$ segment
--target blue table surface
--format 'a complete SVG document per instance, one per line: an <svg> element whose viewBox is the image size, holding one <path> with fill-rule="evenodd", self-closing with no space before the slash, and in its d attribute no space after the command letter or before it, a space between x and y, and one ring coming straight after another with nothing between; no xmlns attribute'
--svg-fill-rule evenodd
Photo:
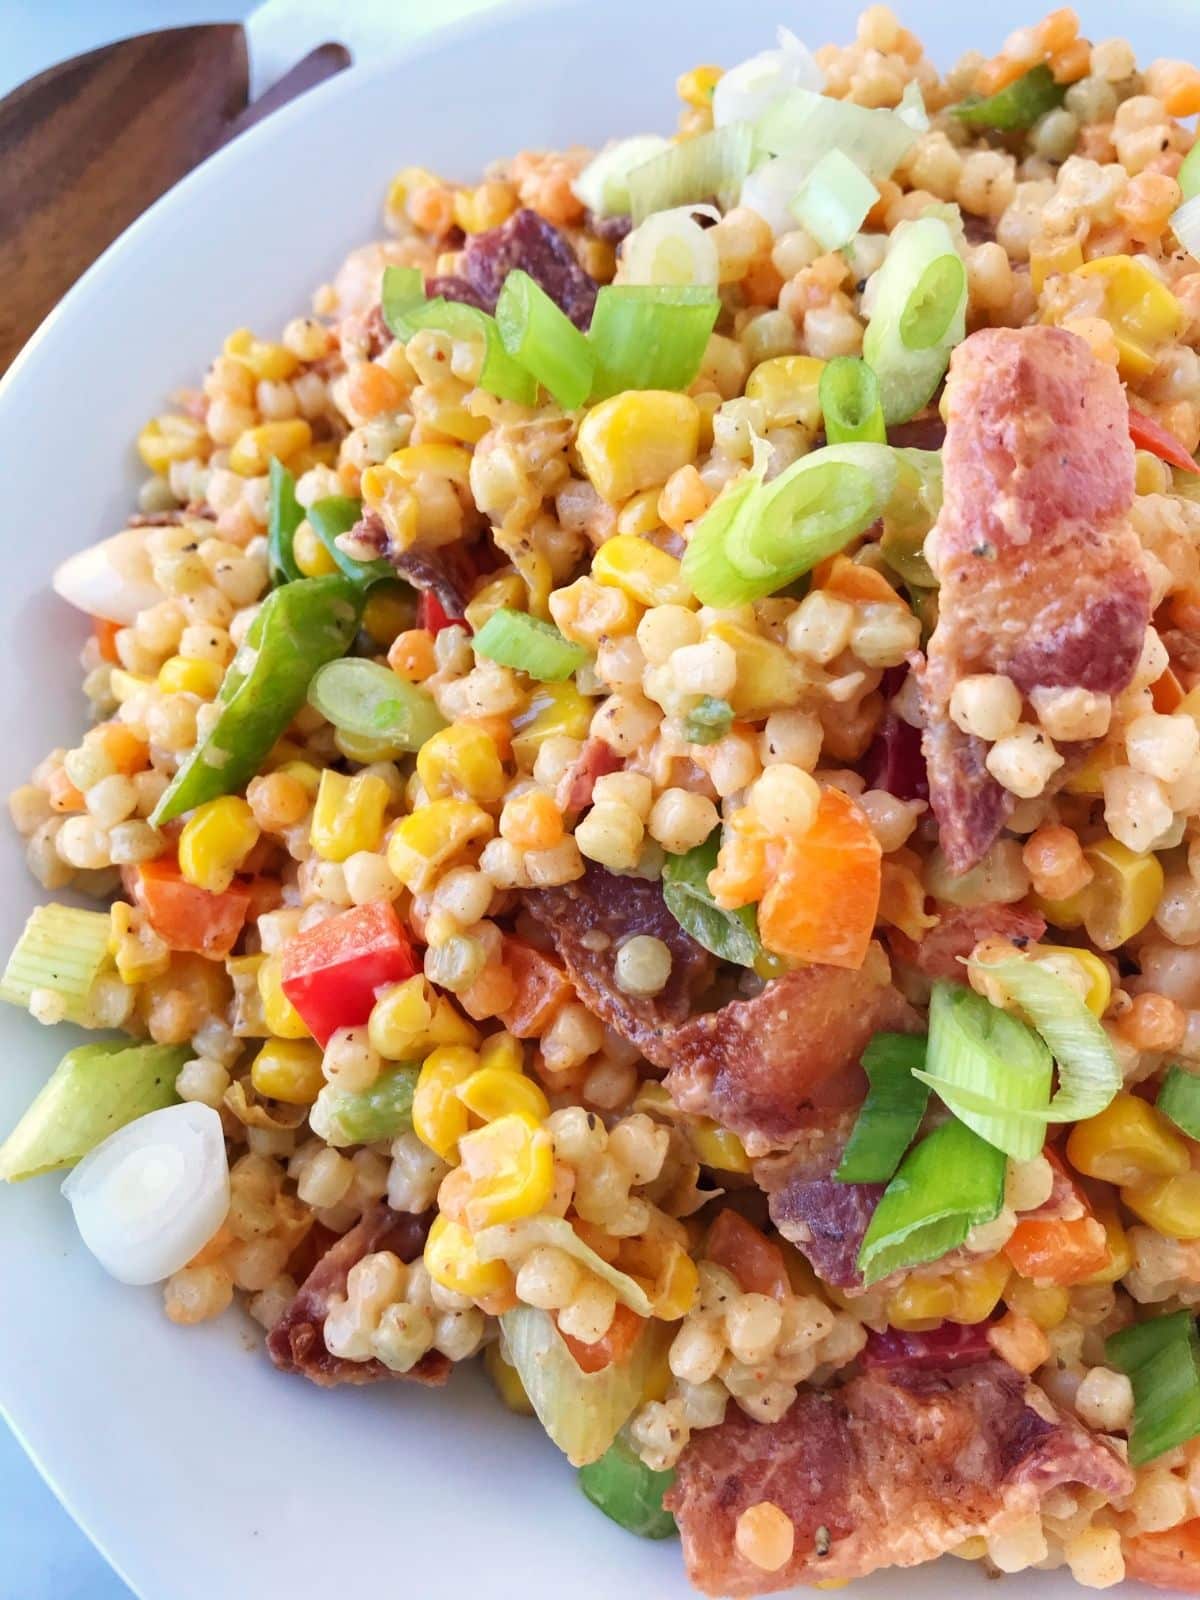
<svg viewBox="0 0 1200 1600"><path fill-rule="evenodd" d="M5 1425L0 1420L0 1600L133 1600L131 1593L60 1506ZM252 0L230 0L208 5L175 0L60 0L52 5L43 0L0 0L4 42L0 57L0 96L51 64L116 39L149 30L195 22L239 19L252 9Z"/></svg>

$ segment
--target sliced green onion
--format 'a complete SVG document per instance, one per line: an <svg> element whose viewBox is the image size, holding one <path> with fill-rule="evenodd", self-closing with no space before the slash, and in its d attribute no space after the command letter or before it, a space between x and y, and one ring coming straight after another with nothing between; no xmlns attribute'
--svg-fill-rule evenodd
<svg viewBox="0 0 1200 1600"><path fill-rule="evenodd" d="M537 398L537 384L532 374L511 356L503 345L495 318L478 308L439 297L415 306L405 312L404 323L414 331L433 329L459 339L483 342L484 357L478 381L479 387L500 398L524 405L535 405Z"/></svg>
<svg viewBox="0 0 1200 1600"><path fill-rule="evenodd" d="M724 205L733 205L752 164L755 147L755 128L748 122L734 122L669 146L629 172L628 183L631 213L635 224L643 222L650 214L694 202L717 201Z"/></svg>
<svg viewBox="0 0 1200 1600"><path fill-rule="evenodd" d="M778 48L759 53L724 72L716 83L712 97L713 124L718 127L737 120L756 122L779 97L794 88L819 90L824 82L824 74L807 48L788 28L781 26L777 29Z"/></svg>
<svg viewBox="0 0 1200 1600"><path fill-rule="evenodd" d="M629 181L631 172L668 148L670 142L660 135L637 135L609 144L574 178L571 188L596 217L617 216L629 213L631 208Z"/></svg>
<svg viewBox="0 0 1200 1600"><path fill-rule="evenodd" d="M1156 1107L1191 1138L1200 1140L1200 1079L1177 1065L1171 1065L1156 1099Z"/></svg>
<svg viewBox="0 0 1200 1600"><path fill-rule="evenodd" d="M416 330L416 325L409 322L409 314L426 303L424 276L416 267L387 266L384 270L381 288L381 309L386 326L399 341L407 342Z"/></svg>
<svg viewBox="0 0 1200 1600"><path fill-rule="evenodd" d="M362 516L362 501L346 496L329 496L313 503L307 510L307 520L319 540L344 575L365 587L382 579L395 579L395 571L383 557L364 562L345 553L337 543L339 537L350 532Z"/></svg>
<svg viewBox="0 0 1200 1600"><path fill-rule="evenodd" d="M1183 1310L1143 1321L1108 1338L1105 1348L1106 1361L1129 1376L1134 1392L1134 1418L1129 1440L1129 1463L1138 1467L1200 1434L1200 1345L1192 1312Z"/></svg>
<svg viewBox="0 0 1200 1600"><path fill-rule="evenodd" d="M1170 225L1179 241L1194 259L1200 260L1200 194L1180 206L1170 217Z"/></svg>
<svg viewBox="0 0 1200 1600"><path fill-rule="evenodd" d="M1039 64L996 93L986 97L971 96L950 109L951 113L972 128L985 128L1003 131L1016 131L1030 128L1045 114L1061 105L1065 98L1065 86L1057 83L1050 68L1044 64Z"/></svg>
<svg viewBox="0 0 1200 1600"><path fill-rule="evenodd" d="M964 338L967 294L966 271L946 222L936 216L900 224L875 283L874 309L864 338L863 356L879 380L884 417L889 427L910 418L928 402L944 375L952 348Z"/></svg>
<svg viewBox="0 0 1200 1600"><path fill-rule="evenodd" d="M63 1019L82 1023L88 1022L88 996L98 975L108 962L111 921L108 912L95 912L53 903L33 909L0 978L0 999L27 1009L34 991L46 990L58 996L64 1006Z"/></svg>
<svg viewBox="0 0 1200 1600"><path fill-rule="evenodd" d="M861 359L843 356L831 359L822 370L819 386L819 397L828 444L863 442L886 444L886 432L877 381L873 372Z"/></svg>
<svg viewBox="0 0 1200 1600"><path fill-rule="evenodd" d="M943 474L941 452L904 448L896 450L897 476L896 488L883 514L880 548L888 564L905 583L923 589L937 588L937 581L924 555L925 541L940 511L943 498Z"/></svg>
<svg viewBox="0 0 1200 1600"><path fill-rule="evenodd" d="M655 1471L647 1467L622 1435L618 1436L602 1457L579 1470L578 1480L581 1490L592 1503L618 1525L639 1536L654 1539L671 1538L678 1532L673 1515L662 1507L663 1497L675 1480L674 1470Z"/></svg>
<svg viewBox="0 0 1200 1600"><path fill-rule="evenodd" d="M964 1242L971 1228L994 1220L1003 1203L1006 1165L1005 1156L956 1119L951 1119L928 1135L906 1157L884 1193L870 1221L857 1260L866 1286L899 1270L942 1258Z"/></svg>
<svg viewBox="0 0 1200 1600"><path fill-rule="evenodd" d="M592 398L598 400L628 389L683 390L695 379L720 308L715 290L704 286L623 284L603 287L598 294L588 338L596 362Z"/></svg>
<svg viewBox="0 0 1200 1600"><path fill-rule="evenodd" d="M1197 141L1184 159L1179 171L1177 178L1185 202L1200 196L1200 141Z"/></svg>
<svg viewBox="0 0 1200 1600"><path fill-rule="evenodd" d="M811 236L827 251L838 250L851 241L859 231L868 213L879 199L879 191L847 155L837 148L827 151L812 170L792 205L792 211Z"/></svg>
<svg viewBox="0 0 1200 1600"><path fill-rule="evenodd" d="M896 475L895 455L888 447L871 443L827 446L797 460L767 486L754 479L765 463L726 490L696 525L683 560L683 574L703 604L721 607L736 606L778 591L842 548L877 519L893 493Z"/></svg>
<svg viewBox="0 0 1200 1600"><path fill-rule="evenodd" d="M744 181L739 204L757 212L768 224L775 236L794 230L796 221L792 205L812 167L812 162L806 157L793 154L770 158L754 168Z"/></svg>
<svg viewBox="0 0 1200 1600"><path fill-rule="evenodd" d="M719 280L718 253L711 229L702 228L696 220L697 211L710 213L715 221L720 216L714 208L696 205L655 213L628 235L622 246L622 274L625 285L708 286L715 296Z"/></svg>
<svg viewBox="0 0 1200 1600"><path fill-rule="evenodd" d="M402 751L415 751L446 724L430 695L378 663L357 658L346 658L330 662L319 669L308 686L308 702L338 730L365 739L379 740Z"/></svg>
<svg viewBox="0 0 1200 1600"><path fill-rule="evenodd" d="M728 732L734 718L733 708L727 700L705 695L687 714L684 720L684 737L691 743L706 745L716 742Z"/></svg>
<svg viewBox="0 0 1200 1600"><path fill-rule="evenodd" d="M367 1144L393 1137L412 1128L412 1105L420 1064L386 1066L370 1087L362 1091L350 1092L330 1082L321 1090L311 1110L310 1121L313 1131L333 1147Z"/></svg>
<svg viewBox="0 0 1200 1600"><path fill-rule="evenodd" d="M0 1179L13 1183L76 1163L119 1128L148 1113L176 1102L175 1080L192 1051L186 1046L167 1046L118 1040L97 1042L74 1049L64 1057L0 1148Z"/></svg>
<svg viewBox="0 0 1200 1600"><path fill-rule="evenodd" d="M1044 1143L1044 1124L1038 1120L1007 1114L1014 1111L1044 1114L1050 1102L1052 1062L1049 1050L1033 1030L964 985L942 979L933 986L929 1015L928 1069L916 1072L920 1081L934 1089L953 1113L990 1144L1017 1160L1028 1160L1039 1154Z"/></svg>
<svg viewBox="0 0 1200 1600"><path fill-rule="evenodd" d="M594 361L590 342L557 305L527 273L518 269L507 274L496 308L496 323L505 348L552 396L565 411L575 409L586 401L592 386Z"/></svg>
<svg viewBox="0 0 1200 1600"><path fill-rule="evenodd" d="M551 624L518 611L501 607L492 614L474 636L473 645L476 655L519 670L540 682L558 682L569 678L588 658L584 648L570 642Z"/></svg>
<svg viewBox="0 0 1200 1600"><path fill-rule="evenodd" d="M801 155L815 165L822 151L839 150L875 183L889 176L915 143L918 135L896 112L884 109L871 109L804 89L796 89L776 100L759 121L756 132L759 146L774 155Z"/></svg>
<svg viewBox="0 0 1200 1600"><path fill-rule="evenodd" d="M296 498L294 475L272 456L269 466L268 521L268 563L272 586L297 580L303 576L294 556L294 534L306 515Z"/></svg>
<svg viewBox="0 0 1200 1600"><path fill-rule="evenodd" d="M861 1059L871 1087L833 1177L844 1183L887 1183L892 1179L924 1116L929 1092L913 1075L925 1064L926 1042L922 1037L879 1032L870 1041Z"/></svg>

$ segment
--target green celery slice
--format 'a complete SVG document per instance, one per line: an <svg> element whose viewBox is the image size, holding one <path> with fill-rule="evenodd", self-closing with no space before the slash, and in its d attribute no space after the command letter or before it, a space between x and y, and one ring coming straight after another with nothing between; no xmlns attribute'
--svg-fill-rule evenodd
<svg viewBox="0 0 1200 1600"><path fill-rule="evenodd" d="M0 999L27 1009L33 990L47 989L62 997L66 1005L66 1020L81 1022L87 1019L87 998L98 975L108 962L111 921L108 912L90 911L53 903L35 908L30 915L0 979Z"/></svg>
<svg viewBox="0 0 1200 1600"><path fill-rule="evenodd" d="M555 682L567 680L588 659L587 652L581 647L568 641L552 624L508 608L500 608L491 615L473 638L475 655L521 671L538 681Z"/></svg>

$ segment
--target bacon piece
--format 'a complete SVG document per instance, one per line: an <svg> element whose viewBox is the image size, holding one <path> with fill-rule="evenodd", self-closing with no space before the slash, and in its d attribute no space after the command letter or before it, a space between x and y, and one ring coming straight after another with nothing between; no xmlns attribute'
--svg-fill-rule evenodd
<svg viewBox="0 0 1200 1600"><path fill-rule="evenodd" d="M1042 1498L1059 1484L1080 1483L1114 1499L1131 1491L1134 1475L1110 1448L1053 1407L1043 1392L1006 1364L994 1359L965 1366L932 1371L905 1369L870 1372L834 1392L806 1391L779 1422L761 1425L731 1407L725 1423L695 1434L679 1461L675 1483L663 1500L679 1524L689 1578L705 1594L737 1597L777 1592L802 1583L854 1579L886 1566L910 1567L935 1558L968 1538L993 1532L1035 1512ZM780 1570L768 1574L737 1553L734 1534L740 1513L763 1501L771 1501L791 1519L796 1533L793 1556Z"/></svg>
<svg viewBox="0 0 1200 1600"><path fill-rule="evenodd" d="M488 306L479 292L467 278L458 274L442 274L427 278L425 286L427 299L441 298L485 311L494 310L494 305Z"/></svg>
<svg viewBox="0 0 1200 1600"><path fill-rule="evenodd" d="M351 531L351 538L388 560L399 576L420 591L434 594L448 617L460 622L478 569L470 548L460 544L438 547L413 546L401 551L395 549L382 519L376 511L367 510Z"/></svg>
<svg viewBox="0 0 1200 1600"><path fill-rule="evenodd" d="M1040 939L1046 928L1044 917L1032 910L1002 903L992 903L973 907L939 906L939 922L917 943L895 928L888 931L888 942L895 956L931 978L944 978L966 983L967 979L964 963L981 940L995 936L1009 939L1020 947Z"/></svg>
<svg viewBox="0 0 1200 1600"><path fill-rule="evenodd" d="M599 286L580 264L566 236L534 211L525 207L517 211L498 227L470 236L461 255L461 276L483 308L493 312L508 272L518 269L525 270L578 327L586 329L590 322Z"/></svg>
<svg viewBox="0 0 1200 1600"><path fill-rule="evenodd" d="M863 1366L869 1368L907 1367L928 1370L941 1370L992 1359L993 1351L988 1339L989 1324L985 1322L968 1325L945 1321L939 1327L923 1332L911 1332L889 1327L882 1332L871 1331L861 1355Z"/></svg>
<svg viewBox="0 0 1200 1600"><path fill-rule="evenodd" d="M592 803L594 785L597 779L619 770L623 764L621 759L604 740L593 737L586 741L580 754L562 776L556 790L556 804L562 812L578 812Z"/></svg>
<svg viewBox="0 0 1200 1600"><path fill-rule="evenodd" d="M847 1289L861 1287L862 1280L857 1265L858 1254L874 1211L884 1192L884 1184L842 1183L829 1176L804 1179L794 1175L770 1196L770 1215L782 1234L804 1254L820 1278L833 1286ZM782 1168L776 1170L776 1176L782 1176Z"/></svg>
<svg viewBox="0 0 1200 1600"><path fill-rule="evenodd" d="M396 1373L376 1359L360 1362L334 1356L325 1346L323 1329L331 1298L344 1295L350 1270L367 1255L389 1249L407 1264L421 1253L433 1213L418 1216L394 1211L381 1201L320 1257L286 1310L267 1334L267 1348L273 1363L283 1371L299 1373L323 1387L346 1383L359 1385L385 1380L407 1379L438 1387L447 1381L451 1364L442 1354L431 1350L407 1373Z"/></svg>
<svg viewBox="0 0 1200 1600"><path fill-rule="evenodd" d="M1133 498L1133 448L1128 436L1128 405L1115 370L1096 360L1082 340L1062 330L1039 326L1018 329L985 329L969 337L953 354L949 386L950 410L944 454L945 500L928 549L940 584L939 618L920 677L926 718L925 752L942 848L954 871L965 872L979 861L1001 830L1013 801L985 768L986 745L962 733L949 718L950 695L960 678L978 672L1007 674L1024 694L1039 685L1118 693L1132 680L1149 618L1149 588L1139 544L1127 518Z"/></svg>
<svg viewBox="0 0 1200 1600"><path fill-rule="evenodd" d="M879 732L867 750L861 764L862 774L868 788L881 789L902 800L928 800L929 789L920 731L890 711L884 719Z"/></svg>

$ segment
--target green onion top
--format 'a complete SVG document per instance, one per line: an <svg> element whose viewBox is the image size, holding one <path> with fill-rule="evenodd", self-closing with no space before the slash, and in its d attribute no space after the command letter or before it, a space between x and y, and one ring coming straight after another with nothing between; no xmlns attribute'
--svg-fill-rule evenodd
<svg viewBox="0 0 1200 1600"><path fill-rule="evenodd" d="M986 97L970 96L958 105L951 108L952 114L971 127L1010 131L1028 129L1049 111L1063 104L1066 87L1057 83L1050 68L1044 64L1039 64L996 93Z"/></svg>
<svg viewBox="0 0 1200 1600"><path fill-rule="evenodd" d="M1186 1071L1177 1065L1170 1065L1156 1100L1157 1109L1169 1118L1189 1137L1200 1140L1200 1078Z"/></svg>
<svg viewBox="0 0 1200 1600"><path fill-rule="evenodd" d="M930 1091L912 1075L924 1065L927 1044L923 1037L880 1032L871 1039L861 1059L871 1085L834 1177L844 1183L887 1183L893 1177L924 1116Z"/></svg>
<svg viewBox="0 0 1200 1600"><path fill-rule="evenodd" d="M684 390L695 380L721 304L713 288L695 285L611 285L599 290L588 339L596 366L591 398L595 401L629 389Z"/></svg>
<svg viewBox="0 0 1200 1600"><path fill-rule="evenodd" d="M357 658L331 661L315 674L308 688L308 702L338 730L365 739L382 741L402 751L414 751L446 725L430 695L379 663Z"/></svg>
<svg viewBox="0 0 1200 1600"><path fill-rule="evenodd" d="M716 742L728 732L734 719L733 708L727 700L711 696L704 696L687 714L684 720L684 735L688 742L705 745Z"/></svg>
<svg viewBox="0 0 1200 1600"><path fill-rule="evenodd" d="M819 396L827 441L832 445L857 442L886 443L886 432L877 379L868 365L860 359L844 356L831 359L822 370L819 385Z"/></svg>
<svg viewBox="0 0 1200 1600"><path fill-rule="evenodd" d="M1129 1460L1138 1467L1200 1434L1200 1343L1191 1311L1183 1310L1136 1324L1108 1338L1105 1349L1107 1361L1129 1376L1134 1392L1134 1416L1129 1445Z"/></svg>
<svg viewBox="0 0 1200 1600"><path fill-rule="evenodd" d="M381 290L381 307L385 323L396 338L405 342L416 332L416 325L409 322L409 314L426 302L426 296L423 276L419 269L412 267L387 266L384 271Z"/></svg>
<svg viewBox="0 0 1200 1600"><path fill-rule="evenodd" d="M563 409L572 410L586 402L592 386L594 362L589 340L526 272L516 269L507 275L496 307L496 322L506 351L535 377Z"/></svg>
<svg viewBox="0 0 1200 1600"><path fill-rule="evenodd" d="M494 612L475 635L473 644L476 655L519 670L540 682L557 682L569 678L589 658L583 648L570 642L551 624L518 611L502 608Z"/></svg>

